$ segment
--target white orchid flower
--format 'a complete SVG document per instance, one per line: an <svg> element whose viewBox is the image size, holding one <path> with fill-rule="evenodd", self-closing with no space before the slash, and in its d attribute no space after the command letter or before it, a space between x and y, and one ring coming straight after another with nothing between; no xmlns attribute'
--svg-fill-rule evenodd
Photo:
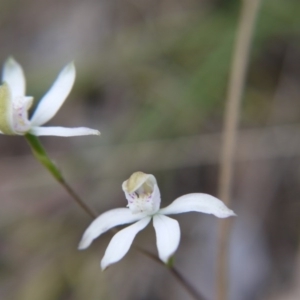
<svg viewBox="0 0 300 300"><path fill-rule="evenodd" d="M94 135L100 135L100 131L83 127L76 128L54 127L40 127L49 121L57 112L71 91L75 78L75 67L73 63L68 64L60 73L52 86L40 101L30 120L28 117L28 111L33 102L33 97L25 96L25 79L23 69L13 58L9 58L4 64L2 80L4 84L0 86L0 133L11 135L24 135L28 133L38 136L46 135L65 136Z"/></svg>
<svg viewBox="0 0 300 300"><path fill-rule="evenodd" d="M212 214L220 218L226 218L232 216L236 216L234 212L226 207L222 201L208 194L196 193L184 195L176 199L167 207L160 209L161 196L156 179L153 175L140 172L136 172L131 175L131 177L122 184L122 188L128 201L127 208L119 208L110 210L102 214L93 221L84 233L79 245L79 249L86 249L92 242L96 238L113 227L120 225L136 222L115 234L109 244L101 263L102 270L106 269L109 265L119 261L126 255L137 233L146 227L152 219L154 228L156 233L156 240L159 257L166 264L178 248L180 240L180 230L178 222L176 220L166 216L170 214L176 214L193 211Z"/></svg>

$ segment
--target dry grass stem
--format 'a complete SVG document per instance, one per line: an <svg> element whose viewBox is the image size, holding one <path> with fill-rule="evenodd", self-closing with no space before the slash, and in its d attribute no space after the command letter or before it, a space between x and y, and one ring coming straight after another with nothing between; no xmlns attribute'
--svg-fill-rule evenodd
<svg viewBox="0 0 300 300"><path fill-rule="evenodd" d="M240 106L244 88L253 32L255 22L261 0L243 0L242 5L241 12L233 58L232 66L229 83L225 114L224 119L223 143L221 151L221 162L219 188L219 196L226 205L230 207L231 192L233 175L233 167L239 118ZM217 300L228 300L228 251L231 220L223 220L219 222L219 244L217 264Z"/></svg>

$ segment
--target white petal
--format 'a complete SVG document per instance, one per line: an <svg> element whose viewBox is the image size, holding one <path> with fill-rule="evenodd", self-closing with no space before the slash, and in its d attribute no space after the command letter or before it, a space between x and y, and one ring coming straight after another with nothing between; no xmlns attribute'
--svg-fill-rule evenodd
<svg viewBox="0 0 300 300"><path fill-rule="evenodd" d="M164 214L176 214L188 212L192 211L205 213L214 215L220 218L224 218L232 216L235 216L235 214L232 210L228 209L222 201L210 195L201 193L194 193L192 194L183 195L175 200L168 206L160 210L159 209L159 213Z"/></svg>
<svg viewBox="0 0 300 300"><path fill-rule="evenodd" d="M157 214L153 218L153 225L155 229L156 235L157 246L159 257L163 262L167 263L170 257L174 254L177 249L179 245L180 239L180 228L177 220L175 220L166 216Z"/></svg>
<svg viewBox="0 0 300 300"><path fill-rule="evenodd" d="M102 270L106 269L109 265L119 261L125 256L129 249L137 233L146 227L150 221L152 217L145 217L136 223L125 228L120 231L114 235L107 248L104 256L101 262L101 268Z"/></svg>
<svg viewBox="0 0 300 300"><path fill-rule="evenodd" d="M155 183L154 188L152 195L153 202L154 208L154 212L157 212L159 210L161 201L160 191L157 184L156 185Z"/></svg>
<svg viewBox="0 0 300 300"><path fill-rule="evenodd" d="M74 83L76 73L74 64L71 63L65 67L60 73L58 77L48 92L44 96L40 101L31 119L32 124L35 126L39 126L47 122L55 115L62 105L69 94L71 90Z"/></svg>
<svg viewBox="0 0 300 300"><path fill-rule="evenodd" d="M34 127L30 129L30 133L37 136L59 136L68 137L73 136L92 135L100 135L100 131L84 127L71 128L61 127Z"/></svg>
<svg viewBox="0 0 300 300"><path fill-rule="evenodd" d="M3 72L2 80L8 84L11 90L13 100L15 97L24 96L25 94L25 78L24 73L22 67L12 58L8 58L10 59L7 59L4 65Z"/></svg>
<svg viewBox="0 0 300 300"><path fill-rule="evenodd" d="M88 247L92 242L96 238L105 232L114 227L119 225L131 223L141 219L146 215L144 214L132 214L128 208L116 208L118 209L113 209L106 212L102 214L93 221L84 233L79 245L78 249L84 249Z"/></svg>

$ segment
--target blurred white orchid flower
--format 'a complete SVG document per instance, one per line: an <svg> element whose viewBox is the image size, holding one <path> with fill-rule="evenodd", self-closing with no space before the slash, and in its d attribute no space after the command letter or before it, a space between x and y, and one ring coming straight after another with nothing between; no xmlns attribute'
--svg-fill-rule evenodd
<svg viewBox="0 0 300 300"><path fill-rule="evenodd" d="M46 135L65 136L94 135L99 135L100 131L83 127L76 128L54 127L40 127L50 120L58 111L71 91L75 78L75 67L73 63L68 64L60 73L52 86L40 101L30 120L28 118L28 111L33 102L33 97L29 97L25 95L25 79L23 69L13 58L9 58L4 64L2 80L4 84L0 86L0 133L11 135L24 135L28 133L38 136Z"/></svg>
<svg viewBox="0 0 300 300"><path fill-rule="evenodd" d="M193 211L212 214L220 218L235 216L234 212L226 207L222 201L208 194L196 193L184 195L176 199L167 207L160 209L161 196L156 179L153 175L140 172L132 173L130 178L122 184L122 188L128 201L127 208L119 208L110 210L102 214L93 221L84 233L79 245L80 250L88 247L94 239L115 226L136 222L115 234L109 244L101 263L102 271L110 265L122 259L128 251L136 234L147 226L152 218L153 224L156 234L156 240L159 257L164 263L167 263L178 247L180 240L180 229L177 221L165 215L176 214Z"/></svg>

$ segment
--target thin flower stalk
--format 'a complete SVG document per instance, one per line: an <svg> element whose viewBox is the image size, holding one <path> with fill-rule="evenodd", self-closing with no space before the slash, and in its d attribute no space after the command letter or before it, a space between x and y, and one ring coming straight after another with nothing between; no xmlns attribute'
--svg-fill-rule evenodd
<svg viewBox="0 0 300 300"><path fill-rule="evenodd" d="M64 178L61 172L55 164L49 157L46 152L39 140L36 136L30 134L26 134L25 137L27 141L30 146L34 156L53 176L63 187L76 203L88 214L93 218L97 218L97 213L86 204L71 187Z"/></svg>

